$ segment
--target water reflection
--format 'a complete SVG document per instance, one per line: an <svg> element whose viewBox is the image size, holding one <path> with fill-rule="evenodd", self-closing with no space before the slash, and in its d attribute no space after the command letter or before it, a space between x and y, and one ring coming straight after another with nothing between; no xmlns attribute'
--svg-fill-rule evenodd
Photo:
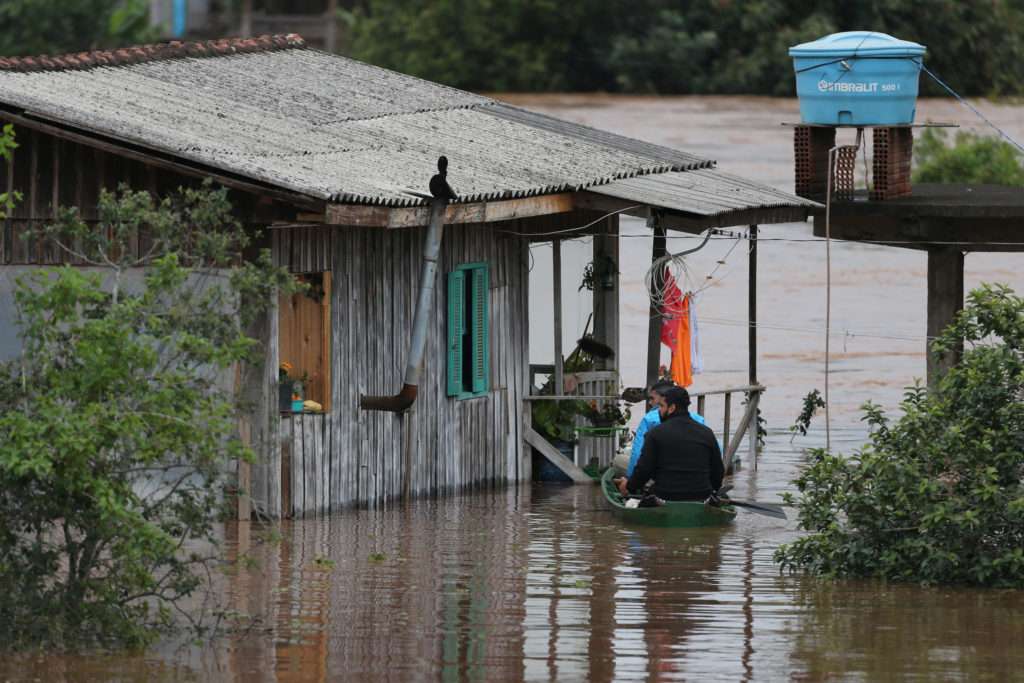
<svg viewBox="0 0 1024 683"><path fill-rule="evenodd" d="M233 611L253 617L248 627L202 648L176 640L142 653L0 656L0 679L199 680L209 681L460 680L598 681L723 679L733 681L797 680L1016 679L1023 662L1024 593L816 579L781 575L771 558L778 545L796 538L795 523L742 512L733 525L720 529L678 530L623 525L606 510L599 488L539 484L496 492L475 493L377 510L351 510L329 519L282 523L280 545L257 545L254 525L237 523L226 528L225 543L234 553L250 550L261 565L224 576L224 592ZM776 502L799 462L799 446L788 445L788 434L774 434L758 471L743 470L733 479L738 497Z"/></svg>

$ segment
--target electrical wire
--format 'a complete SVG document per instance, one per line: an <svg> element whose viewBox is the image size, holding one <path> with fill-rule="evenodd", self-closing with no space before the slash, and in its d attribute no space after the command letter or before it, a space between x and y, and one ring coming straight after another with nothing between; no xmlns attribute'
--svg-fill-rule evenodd
<svg viewBox="0 0 1024 683"><path fill-rule="evenodd" d="M940 85L969 108L987 124L995 130L1007 140L1023 152L1024 148L1012 138L990 121L976 109L937 77L922 64L921 69L930 76Z"/></svg>

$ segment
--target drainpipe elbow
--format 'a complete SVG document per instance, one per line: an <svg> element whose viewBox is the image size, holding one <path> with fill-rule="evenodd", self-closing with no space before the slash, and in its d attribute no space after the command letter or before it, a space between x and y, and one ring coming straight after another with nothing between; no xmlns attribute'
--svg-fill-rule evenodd
<svg viewBox="0 0 1024 683"><path fill-rule="evenodd" d="M405 384L399 394L392 396L360 396L360 408L364 410L383 411L399 413L406 412L414 403L418 395L418 385Z"/></svg>

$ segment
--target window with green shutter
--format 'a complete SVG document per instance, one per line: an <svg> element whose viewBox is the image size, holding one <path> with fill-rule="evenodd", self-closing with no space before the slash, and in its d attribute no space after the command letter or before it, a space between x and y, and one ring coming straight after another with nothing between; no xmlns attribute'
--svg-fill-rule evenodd
<svg viewBox="0 0 1024 683"><path fill-rule="evenodd" d="M486 263L461 264L448 274L448 337L447 394L460 399L486 395L489 388L488 333L488 267Z"/></svg>

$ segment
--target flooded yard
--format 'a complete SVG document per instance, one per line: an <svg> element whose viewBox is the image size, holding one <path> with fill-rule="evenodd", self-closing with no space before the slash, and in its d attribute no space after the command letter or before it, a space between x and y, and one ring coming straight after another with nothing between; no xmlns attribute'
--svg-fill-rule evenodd
<svg viewBox="0 0 1024 683"><path fill-rule="evenodd" d="M282 544L252 549L261 566L228 576L225 587L233 609L252 616L252 627L199 647L173 640L146 653L109 655L28 654L0 662L0 680L190 680L213 681L454 680L608 681L627 680L1013 680L1024 666L1024 593L833 580L781 574L771 558L777 546L796 538L795 520L780 520L741 511L733 525L721 529L683 530L621 525L606 508L599 487L536 484L495 492L463 493L438 501L420 501L374 510L354 510L326 519L281 523ZM737 497L777 502L813 434L792 446L786 434L772 434L758 471L743 470L732 478ZM246 522L226 527L226 542L233 551L247 547L256 530ZM848 431L837 436L844 447L853 445L860 435Z"/></svg>
<svg viewBox="0 0 1024 683"><path fill-rule="evenodd" d="M367 510L349 510L325 519L282 522L280 545L256 545L256 524L232 522L223 531L231 552L250 551L260 565L223 577L228 607L249 618L249 627L202 645L172 639L142 653L60 655L51 652L0 656L0 680L230 681L447 680L615 681L620 680L836 681L893 680L1014 680L1024 668L1024 592L903 585L783 575L771 559L776 549L798 536L794 514L782 521L741 510L734 524L715 530L650 529L620 524L605 507L600 487L530 484L494 491L472 491ZM869 397L895 411L903 388L925 373L926 253L867 245L834 244L832 254L832 449L848 453L866 439L858 406ZM825 445L822 416L815 417L810 434L791 443L789 430L809 389L823 387L825 295L824 246L806 223L764 227L759 245L759 380L769 388L761 404L770 431L757 470L744 466L732 479L738 498L778 503L802 464L802 448ZM505 97L512 103L718 159L720 169L792 190L792 133L779 124L798 119L797 101L765 98L636 98L593 96ZM705 370L694 389L746 385L747 253L735 238L721 237L689 260L696 282L715 273L698 298ZM646 348L647 305L642 282L651 254L651 238L641 220L622 220L620 325L623 344ZM983 281L1005 282L1024 292L1020 254L968 254L965 290ZM977 131L977 117L953 101L921 101L918 120L958 121ZM1024 132L1021 108L982 105L990 118L1019 139ZM645 359L638 353L622 353L620 372L626 385L642 385ZM670 252L693 246L693 238L670 238ZM712 427L721 408L708 403Z"/></svg>

